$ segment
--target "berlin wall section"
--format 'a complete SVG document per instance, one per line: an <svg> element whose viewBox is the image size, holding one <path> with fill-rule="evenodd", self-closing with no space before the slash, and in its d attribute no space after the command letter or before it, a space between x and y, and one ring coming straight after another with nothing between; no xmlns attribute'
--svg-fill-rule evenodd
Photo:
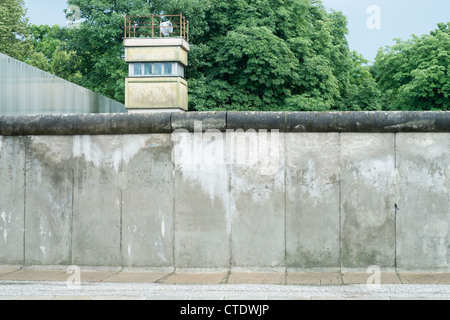
<svg viewBox="0 0 450 320"><path fill-rule="evenodd" d="M71 265L195 269L199 268L218 269L329 270L364 269L373 264L385 269L418 270L450 270L450 119L447 112L398 114L388 113L329 113L325 115L293 113L190 113L183 115L79 115L34 117L4 116L0 119L0 265ZM267 128L239 127L246 118L249 124L263 122ZM68 126L63 127L58 119L63 119ZM199 123L204 125L200 131L195 130Z"/></svg>

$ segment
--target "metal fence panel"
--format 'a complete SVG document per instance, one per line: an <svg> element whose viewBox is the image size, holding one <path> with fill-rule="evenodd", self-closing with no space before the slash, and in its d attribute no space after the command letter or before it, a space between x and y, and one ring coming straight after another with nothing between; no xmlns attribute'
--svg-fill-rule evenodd
<svg viewBox="0 0 450 320"><path fill-rule="evenodd" d="M22 62L0 53L0 114L58 114L81 113L125 113L128 111L123 104L98 94Z"/></svg>

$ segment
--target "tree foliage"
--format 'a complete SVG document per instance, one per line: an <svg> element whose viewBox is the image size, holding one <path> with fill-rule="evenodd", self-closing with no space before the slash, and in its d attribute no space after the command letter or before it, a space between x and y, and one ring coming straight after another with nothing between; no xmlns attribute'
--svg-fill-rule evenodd
<svg viewBox="0 0 450 320"><path fill-rule="evenodd" d="M26 62L38 68L75 83L82 84L82 75L79 70L80 64L80 60L75 51L67 49L67 42L70 37L70 29L64 28L57 25L53 26L41 25L40 26L32 25L30 29L32 45L33 49L26 59Z"/></svg>
<svg viewBox="0 0 450 320"><path fill-rule="evenodd" d="M240 110L365 110L378 108L376 85L370 73L362 67L350 52L346 38L347 30L347 19L339 12L327 13L320 1L308 0L285 1L279 0L234 0L228 1L210 0L204 8L203 27L205 31L193 39L194 46L190 56L192 63L189 70L191 92L190 99L190 107L194 110L227 109ZM367 94L362 98L356 97L364 93Z"/></svg>
<svg viewBox="0 0 450 320"><path fill-rule="evenodd" d="M373 69L377 81L383 93L382 100L387 110L450 110L450 24L439 23L437 29L432 31L428 35L414 36L405 42L397 39L395 45L386 47L379 50Z"/></svg>
<svg viewBox="0 0 450 320"><path fill-rule="evenodd" d="M0 5L0 52L20 60L24 60L31 48L31 45L29 40L28 21L26 17L26 10L23 0L1 0Z"/></svg>

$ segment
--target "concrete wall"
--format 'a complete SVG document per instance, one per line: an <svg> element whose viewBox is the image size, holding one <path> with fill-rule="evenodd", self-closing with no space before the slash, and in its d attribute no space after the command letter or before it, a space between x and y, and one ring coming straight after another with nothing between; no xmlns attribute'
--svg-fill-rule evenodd
<svg viewBox="0 0 450 320"><path fill-rule="evenodd" d="M371 265L389 269L428 270L450 270L450 121L425 127L405 127L402 116L393 122L399 131L362 129L343 132L339 130L297 132L285 128L286 123L294 124L286 114L261 114L252 114L267 124L267 132L259 128L241 133L236 128L253 122L249 114L200 113L179 115L127 116L129 132L140 132L125 134L113 122L114 116L88 117L98 128L86 124L85 119L65 131L59 128L60 121L40 120L51 124L43 131L38 131L37 118L3 117L0 121L0 229L0 264L37 265L76 265L142 267L280 269L296 270L321 269L331 270L364 269ZM311 114L304 114L296 123L301 126ZM146 131L141 133L138 120L146 121ZM437 119L448 118L448 113L436 113ZM72 134L85 125L86 134ZM239 124L237 117L249 120ZM105 134L109 129L120 133ZM159 127L149 125L157 120Z"/></svg>

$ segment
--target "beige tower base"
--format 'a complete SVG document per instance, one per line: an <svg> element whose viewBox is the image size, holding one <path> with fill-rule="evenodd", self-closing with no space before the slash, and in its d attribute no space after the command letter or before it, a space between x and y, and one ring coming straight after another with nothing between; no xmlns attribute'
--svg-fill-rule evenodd
<svg viewBox="0 0 450 320"><path fill-rule="evenodd" d="M125 104L129 111L144 109L169 109L169 111L175 111L179 109L187 111L188 107L187 90L187 84L186 80L180 77L135 77L133 78L126 78Z"/></svg>

